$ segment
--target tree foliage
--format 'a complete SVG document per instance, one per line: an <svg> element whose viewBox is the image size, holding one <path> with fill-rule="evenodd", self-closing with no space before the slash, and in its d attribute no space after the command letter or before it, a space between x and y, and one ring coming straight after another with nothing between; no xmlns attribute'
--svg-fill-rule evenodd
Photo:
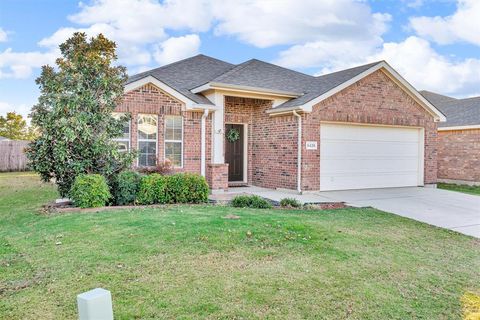
<svg viewBox="0 0 480 320"><path fill-rule="evenodd" d="M61 57L56 60L57 68L47 65L42 67L42 73L36 80L41 92L38 102L32 109L32 124L38 128L40 136L30 144L27 153L32 168L39 173L44 181L55 179L61 196L67 196L75 177L81 174L99 173L107 177L129 166L133 160L133 153L121 153L112 139L121 135L123 126L128 117L117 119L111 116L115 108L121 101L123 94L123 87L127 77L125 67L111 65L117 58L115 53L116 45L101 34L88 41L85 33L74 33L72 37L60 45Z"/></svg>
<svg viewBox="0 0 480 320"><path fill-rule="evenodd" d="M21 115L14 112L8 112L5 117L0 116L0 136L13 140L33 140L36 136L35 130L31 127L28 127L26 121Z"/></svg>

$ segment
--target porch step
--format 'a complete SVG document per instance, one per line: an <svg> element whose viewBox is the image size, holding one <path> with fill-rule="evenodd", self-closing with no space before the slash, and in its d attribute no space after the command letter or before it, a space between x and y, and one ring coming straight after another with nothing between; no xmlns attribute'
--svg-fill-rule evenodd
<svg viewBox="0 0 480 320"><path fill-rule="evenodd" d="M229 188L241 187L245 187L249 185L248 184L244 182L229 182L228 185Z"/></svg>

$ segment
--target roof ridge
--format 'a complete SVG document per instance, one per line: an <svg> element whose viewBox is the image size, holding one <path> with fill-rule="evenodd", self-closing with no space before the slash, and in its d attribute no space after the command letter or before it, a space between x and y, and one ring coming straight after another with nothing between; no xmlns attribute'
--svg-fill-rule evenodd
<svg viewBox="0 0 480 320"><path fill-rule="evenodd" d="M196 55L186 58L180 60L164 65L142 72L135 74L129 77L138 76L156 71L169 67L176 65L195 58L202 57L221 62L234 66L236 66L235 65L223 60L218 59L210 56L205 55L200 53Z"/></svg>
<svg viewBox="0 0 480 320"><path fill-rule="evenodd" d="M211 82L215 80L220 79L232 73L243 69L247 66L252 63L255 59L251 59L236 65L230 69L225 72L221 74L215 78L207 82Z"/></svg>
<svg viewBox="0 0 480 320"><path fill-rule="evenodd" d="M478 100L476 99L480 100L480 96L476 96L467 98L455 99L459 101L474 100Z"/></svg>
<svg viewBox="0 0 480 320"><path fill-rule="evenodd" d="M344 69L321 75L314 77L317 79L321 78L321 77L333 75L342 72L349 71L354 69L361 68L368 66L373 66L383 62L387 62L384 60L380 60L373 62L348 68L346 69Z"/></svg>
<svg viewBox="0 0 480 320"><path fill-rule="evenodd" d="M288 68L282 66L269 62L261 60L254 58L253 58L248 61L256 61L264 63L269 65L274 66L278 68L292 72L305 76L313 78L315 78L314 76L301 72Z"/></svg>

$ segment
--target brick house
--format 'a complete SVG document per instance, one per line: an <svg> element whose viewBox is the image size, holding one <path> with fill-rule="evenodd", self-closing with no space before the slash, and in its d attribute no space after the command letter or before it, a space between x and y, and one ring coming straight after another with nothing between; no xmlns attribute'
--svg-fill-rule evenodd
<svg viewBox="0 0 480 320"><path fill-rule="evenodd" d="M311 76L254 59L235 65L203 55L193 57L130 77L125 87L124 100L116 112L131 113L132 119L119 143L125 148L139 149L138 166L149 166L169 158L178 171L194 172L204 175L213 190L226 189L230 186L241 184L306 191L415 186L437 183L437 122L446 120L440 112L384 61L361 66L317 77Z"/></svg>
<svg viewBox="0 0 480 320"><path fill-rule="evenodd" d="M446 182L473 184L480 184L480 97L475 97L464 99L457 99L450 97L427 91L421 91L422 95L439 109L447 117L447 121L439 125L438 130L438 175L439 181Z"/></svg>

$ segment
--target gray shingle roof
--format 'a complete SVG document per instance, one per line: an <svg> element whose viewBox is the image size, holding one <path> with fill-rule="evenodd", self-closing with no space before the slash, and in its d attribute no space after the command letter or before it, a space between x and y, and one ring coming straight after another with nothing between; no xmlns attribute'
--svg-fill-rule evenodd
<svg viewBox="0 0 480 320"><path fill-rule="evenodd" d="M476 97L463 99L458 99L435 93L428 91L421 91L419 92L447 117L447 122L439 123L439 127L463 126L472 125L480 125L480 97Z"/></svg>
<svg viewBox="0 0 480 320"><path fill-rule="evenodd" d="M302 105L331 90L341 84L351 79L374 66L382 62L380 61L372 63L340 71L316 77L309 83L305 90L304 95L295 99L290 100L278 106L277 108L288 108Z"/></svg>
<svg viewBox="0 0 480 320"><path fill-rule="evenodd" d="M377 62L316 77L285 68L255 59L252 59L238 65L235 65L203 55L199 55L168 65L132 76L128 79L127 84L151 75L195 102L205 104L212 104L209 100L199 93L193 94L190 90L210 82L232 85L251 87L268 90L298 93L299 97L290 100L276 107L276 109L282 109L300 106L327 92L379 63Z"/></svg>
<svg viewBox="0 0 480 320"><path fill-rule="evenodd" d="M201 104L212 104L207 98L200 94L194 94L189 90L203 84L233 68L235 65L210 57L201 54L151 70L134 75L128 78L127 84L148 76L152 76L180 93L195 102Z"/></svg>

